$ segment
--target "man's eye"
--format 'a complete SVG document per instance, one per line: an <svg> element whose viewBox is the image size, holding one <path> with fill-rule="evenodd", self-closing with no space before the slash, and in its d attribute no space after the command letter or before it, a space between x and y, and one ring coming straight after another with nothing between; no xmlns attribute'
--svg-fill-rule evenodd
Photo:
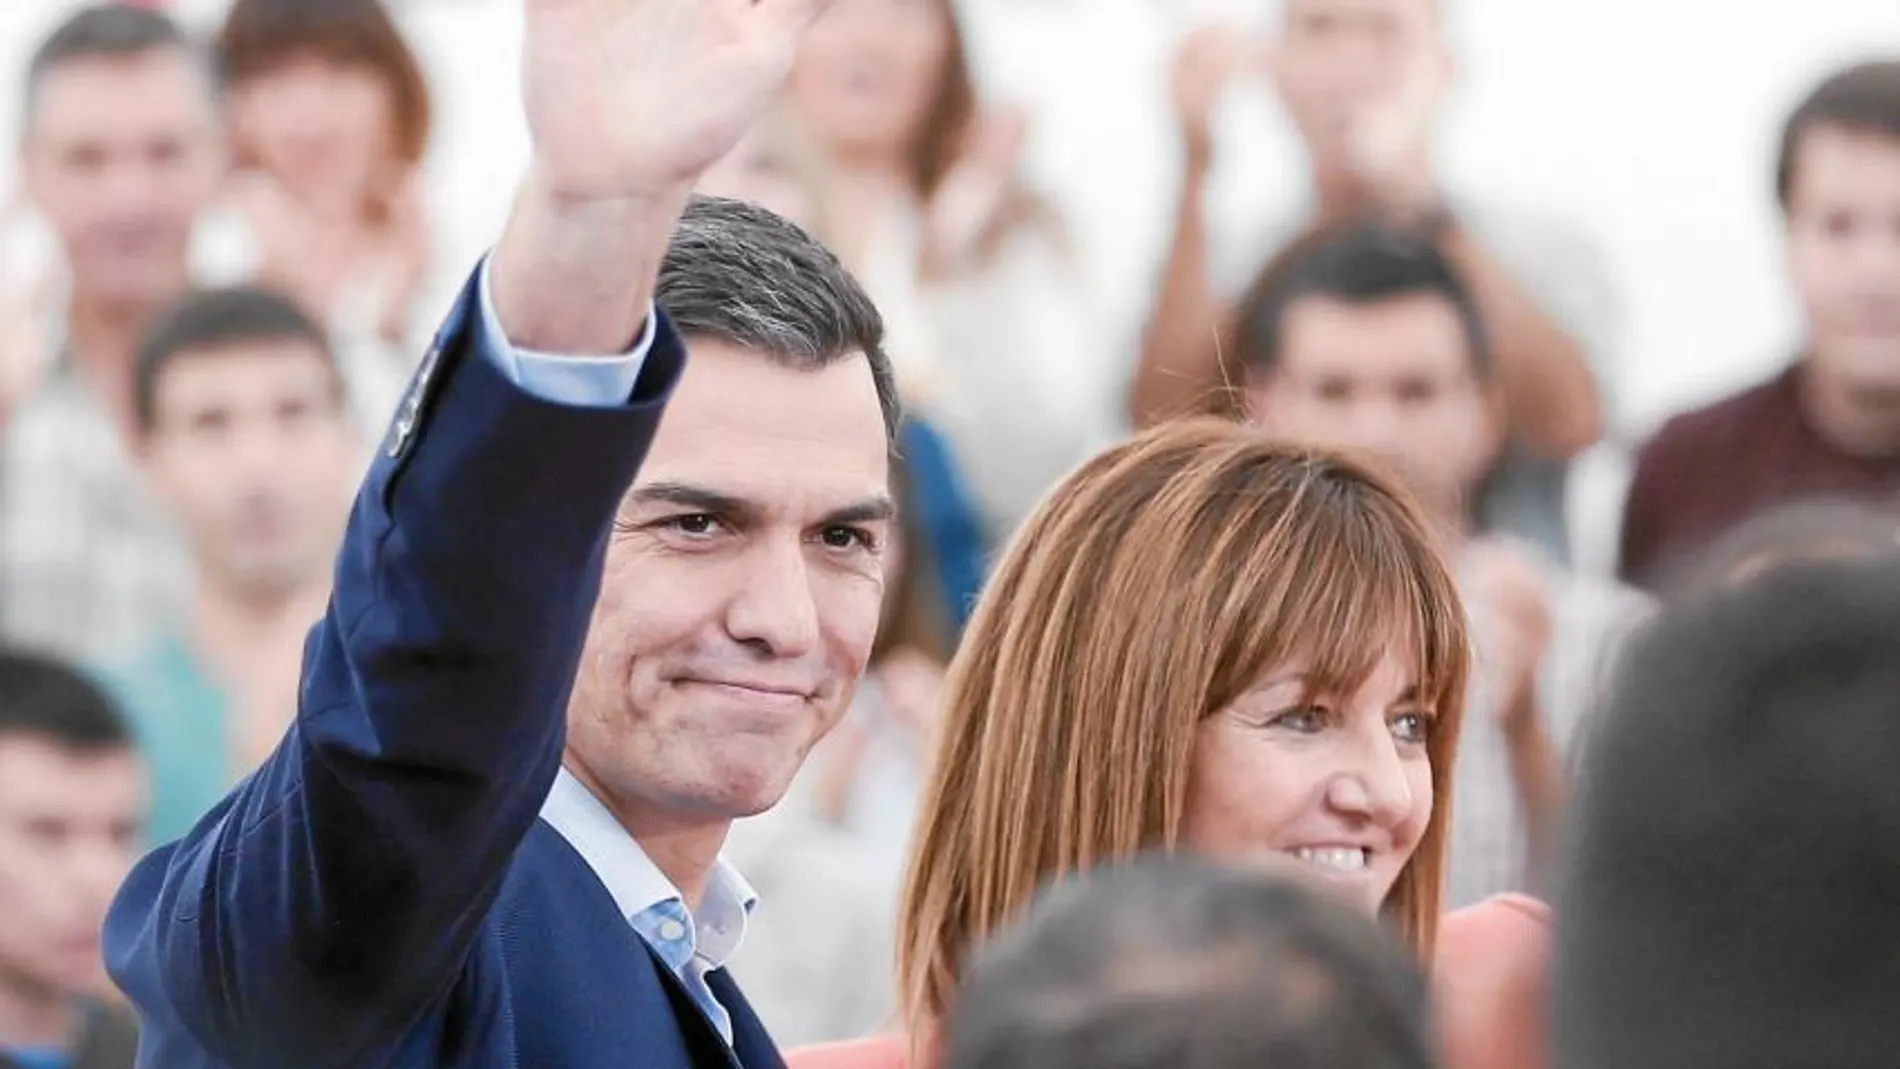
<svg viewBox="0 0 1900 1069"><path fill-rule="evenodd" d="M691 536L705 536L718 532L720 525L717 518L709 514L700 513L677 516L665 521L665 525L683 534Z"/></svg>
<svg viewBox="0 0 1900 1069"><path fill-rule="evenodd" d="M875 538L871 533L860 528L845 526L826 527L821 534L821 539L827 547L840 550L869 549L875 548Z"/></svg>

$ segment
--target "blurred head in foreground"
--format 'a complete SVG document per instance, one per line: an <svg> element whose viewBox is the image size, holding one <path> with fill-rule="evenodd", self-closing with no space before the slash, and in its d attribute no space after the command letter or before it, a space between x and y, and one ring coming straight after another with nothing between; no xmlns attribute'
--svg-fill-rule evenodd
<svg viewBox="0 0 1900 1069"><path fill-rule="evenodd" d="M1813 1064L1842 1069L1891 1065L1900 1040L1900 809L1900 566L1888 560L1788 563L1741 585L1723 586L1677 606L1635 647L1586 765L1575 805L1575 840L1556 914L1553 1053L1560 1069L1764 1069Z"/></svg>
<svg viewBox="0 0 1900 1069"><path fill-rule="evenodd" d="M1433 1064L1426 1022L1426 987L1417 965L1377 923L1326 894L1291 864L1231 870L1180 855L1154 855L1101 870L1051 890L1014 929L994 940L977 956L946 1026L946 1069L1041 1069L1052 1066L1087 1066L1091 1069L1425 1069Z"/></svg>

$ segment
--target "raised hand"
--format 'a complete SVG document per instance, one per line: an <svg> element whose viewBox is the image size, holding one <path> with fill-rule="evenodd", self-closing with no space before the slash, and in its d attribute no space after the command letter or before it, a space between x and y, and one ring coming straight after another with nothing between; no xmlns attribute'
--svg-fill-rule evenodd
<svg viewBox="0 0 1900 1069"><path fill-rule="evenodd" d="M667 195L692 185L699 175L736 146L787 76L800 35L824 8L824 0L525 0L524 104L532 141L536 179L549 195L581 201Z"/></svg>
<svg viewBox="0 0 1900 1069"><path fill-rule="evenodd" d="M1463 593L1473 615L1478 633L1478 667L1495 697L1494 706L1507 731L1522 725L1524 718L1535 717L1538 671L1552 639L1553 625L1550 594L1529 551L1504 540L1484 540L1468 546L1459 564Z"/></svg>
<svg viewBox="0 0 1900 1069"><path fill-rule="evenodd" d="M975 124L958 160L944 177L924 211L923 259L927 273L948 276L968 265L987 236L991 236L1006 209L1017 182L1017 170L1027 130L1027 116L1018 108L1001 108L981 116Z"/></svg>
<svg viewBox="0 0 1900 1069"><path fill-rule="evenodd" d="M489 265L494 305L508 339L515 345L550 353L624 352L637 336L669 240L700 176L735 147L760 117L786 77L802 34L824 7L824 0L525 0L523 91L533 159L510 221Z"/></svg>
<svg viewBox="0 0 1900 1069"><path fill-rule="evenodd" d="M1441 49L1419 50L1406 58L1390 92L1371 101L1353 118L1350 133L1351 163L1369 200L1384 210L1402 217L1435 208L1436 191L1429 169L1429 137L1451 75L1449 58Z"/></svg>
<svg viewBox="0 0 1900 1069"><path fill-rule="evenodd" d="M61 259L53 258L46 262L16 273L11 262L0 262L0 426L4 423L13 408L39 384L51 358L44 327L58 294L66 290L66 267ZM16 194L0 207L0 258L8 259L16 229L25 225L29 210L23 196Z"/></svg>
<svg viewBox="0 0 1900 1069"><path fill-rule="evenodd" d="M1176 53L1171 93L1190 168L1204 168L1212 161L1212 118L1221 96L1236 76L1260 59L1262 53L1258 43L1244 33L1224 25L1209 25L1194 30L1185 37Z"/></svg>

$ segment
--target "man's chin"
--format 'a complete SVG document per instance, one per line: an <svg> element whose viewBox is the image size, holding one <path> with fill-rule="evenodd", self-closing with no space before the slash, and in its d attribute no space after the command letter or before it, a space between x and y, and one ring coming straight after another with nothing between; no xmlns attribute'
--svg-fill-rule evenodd
<svg viewBox="0 0 1900 1069"><path fill-rule="evenodd" d="M1463 504L1461 491L1455 480L1429 469L1415 457L1387 453L1378 455L1375 459L1434 519L1456 514Z"/></svg>
<svg viewBox="0 0 1900 1069"><path fill-rule="evenodd" d="M780 768L748 767L742 760L725 763L721 781L703 795L703 802L720 817L735 820L758 816L780 805L789 793L797 771L795 766L789 773Z"/></svg>
<svg viewBox="0 0 1900 1069"><path fill-rule="evenodd" d="M309 577L310 571L289 559L291 555L283 551L257 549L232 554L226 566L220 570L236 588L256 597L286 596L298 590Z"/></svg>

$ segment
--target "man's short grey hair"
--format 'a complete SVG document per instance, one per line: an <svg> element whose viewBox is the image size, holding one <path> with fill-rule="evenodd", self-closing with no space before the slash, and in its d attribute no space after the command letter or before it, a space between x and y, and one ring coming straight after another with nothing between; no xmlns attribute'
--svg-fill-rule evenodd
<svg viewBox="0 0 1900 1069"><path fill-rule="evenodd" d="M105 58L128 59L163 50L177 50L205 68L207 88L211 85L208 63L197 45L172 17L160 11L117 3L98 3L77 10L52 30L36 49L28 66L23 98L23 130L29 127L44 81L55 70L81 60Z"/></svg>
<svg viewBox="0 0 1900 1069"><path fill-rule="evenodd" d="M883 346L884 322L860 284L830 250L798 226L757 205L729 199L696 195L686 208L661 267L655 299L684 337L708 337L757 351L788 367L814 370L860 356L868 362L889 437L894 443L902 416L893 370Z"/></svg>
<svg viewBox="0 0 1900 1069"><path fill-rule="evenodd" d="M944 1025L945 1069L1043 1069L1066 1066L1112 1069L1429 1069L1436 1064L1428 1021L1426 985L1419 966L1374 919L1333 900L1308 879L1276 869L1234 870L1182 856L1155 855L1097 871L1048 892L1019 925L979 950Z"/></svg>

